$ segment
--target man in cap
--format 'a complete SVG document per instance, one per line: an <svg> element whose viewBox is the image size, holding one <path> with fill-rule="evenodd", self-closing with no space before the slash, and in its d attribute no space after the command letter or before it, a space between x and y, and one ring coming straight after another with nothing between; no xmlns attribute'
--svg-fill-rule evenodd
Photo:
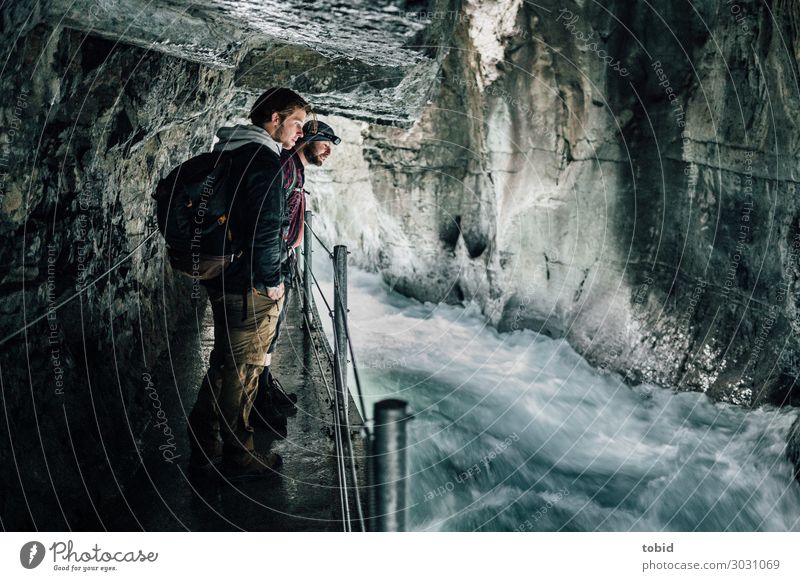
<svg viewBox="0 0 800 581"><path fill-rule="evenodd" d="M286 415L281 411L293 409L297 400L296 394L287 394L279 382L270 373L271 355L274 351L280 334L289 300L293 269L296 260L294 249L302 243L304 229L305 199L305 169L309 164L321 167L331 154L334 146L342 142L330 125L318 120L313 120L306 123L303 128L303 135L292 149L284 149L281 158L284 174L284 183L294 183L294 188L287 193L284 223L285 240L289 250L287 259L282 270L285 274L284 283L285 290L284 307L279 315L276 333L268 350L266 366L260 377L259 387L254 408L254 417L273 430L282 432L286 426Z"/></svg>

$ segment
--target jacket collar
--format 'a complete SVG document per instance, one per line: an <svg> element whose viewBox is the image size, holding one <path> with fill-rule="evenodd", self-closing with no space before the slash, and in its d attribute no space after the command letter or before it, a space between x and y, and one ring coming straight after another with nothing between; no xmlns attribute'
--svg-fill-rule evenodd
<svg viewBox="0 0 800 581"><path fill-rule="evenodd" d="M245 125L241 124L230 127L223 127L219 129L216 135L218 141L213 148L214 151L229 151L251 143L258 143L265 146L277 155L281 156L282 145L271 137L267 131L262 128L255 125Z"/></svg>

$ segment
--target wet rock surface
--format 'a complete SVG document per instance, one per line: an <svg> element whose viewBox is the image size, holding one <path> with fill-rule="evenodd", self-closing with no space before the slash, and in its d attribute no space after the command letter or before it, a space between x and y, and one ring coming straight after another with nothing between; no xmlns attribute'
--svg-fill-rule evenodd
<svg viewBox="0 0 800 581"><path fill-rule="evenodd" d="M288 306L287 322L282 335L283 347L275 358L273 372L287 391L298 396L297 409L289 413L287 429L281 430L255 424L256 449L280 453L285 463L279 469L262 477L245 479L229 479L222 475L217 464L205 474L196 476L188 472L186 415L193 405L213 346L213 321L210 310L202 305L178 331L178 337L154 367L149 383L158 400L150 398L150 403L170 412L168 425L155 418L148 425L141 443L142 461L140 468L125 484L121 494L110 497L79 522L78 528L92 530L199 531L343 531L345 526L340 497L334 441L325 428L332 425L333 415L324 382L332 383L332 375L320 341L326 340L318 333L309 338L304 329L300 302L294 299ZM365 484L364 445L358 434L359 423L354 420L353 436L360 487ZM351 515L357 515L355 489L350 479L347 492ZM322 351L322 368L317 364L310 341L314 341ZM198 341L183 341L179 337L197 337ZM366 510L365 488L360 497ZM174 438L165 433L167 426Z"/></svg>
<svg viewBox="0 0 800 581"><path fill-rule="evenodd" d="M529 328L569 340L591 363L622 374L631 382L650 382L681 390L700 390L717 400L748 406L798 403L797 283L798 261L797 133L798 88L795 7L783 1L774 7L696 3L694 12L670 6L632 8L630 4L521 3L508 25L513 3L469 3L457 24L433 99L410 130L373 126L363 129L360 158L350 166L366 164L369 180L353 184L343 170L330 169L320 185L341 203L320 202L323 213L337 206L337 226L364 265L380 270L395 289L426 301L477 302L491 322L506 331ZM361 203L377 217L365 228ZM354 189L360 202L349 208Z"/></svg>
<svg viewBox="0 0 800 581"><path fill-rule="evenodd" d="M191 285L165 268L160 241L154 237L150 193L161 174L193 153L210 147L213 134L207 124L222 123L232 80L230 71L218 70L78 32L39 23L18 39L4 33L8 58L3 71L4 179L1 215L0 322L4 342L0 356L4 397L3 432L9 434L9 446L0 446L0 461L8 468L2 482L3 521L12 527L65 529L76 515L91 510L92 503L115 493L136 468L136 444L147 422L144 374L163 349L177 321L191 312Z"/></svg>
<svg viewBox="0 0 800 581"><path fill-rule="evenodd" d="M257 95L270 85L285 84L314 97L315 107L322 112L343 114L376 122L406 125L412 123L426 99L447 45L440 43L452 27L449 22L427 18L428 9L437 14L453 10L445 0L436 0L423 7L390 0L345 2L218 0L202 3L137 1L101 3L80 0L76 2L56 2L48 7L44 18L57 19L66 26L90 31L96 35L218 68L236 68L236 82L240 90Z"/></svg>

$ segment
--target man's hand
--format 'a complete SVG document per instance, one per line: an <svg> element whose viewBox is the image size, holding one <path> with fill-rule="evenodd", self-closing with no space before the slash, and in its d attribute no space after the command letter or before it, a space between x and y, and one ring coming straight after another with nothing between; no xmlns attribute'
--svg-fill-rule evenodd
<svg viewBox="0 0 800 581"><path fill-rule="evenodd" d="M267 296L271 299L276 301L283 297L285 291L283 282L276 287L267 287Z"/></svg>

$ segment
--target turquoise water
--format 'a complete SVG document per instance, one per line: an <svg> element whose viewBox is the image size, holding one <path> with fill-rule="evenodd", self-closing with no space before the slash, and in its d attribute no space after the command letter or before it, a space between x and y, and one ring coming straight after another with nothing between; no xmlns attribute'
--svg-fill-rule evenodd
<svg viewBox="0 0 800 581"><path fill-rule="evenodd" d="M369 409L378 398L395 397L408 401L415 416L409 425L409 523L414 530L647 531L800 531L800 489L784 456L785 436L798 411L768 408L747 412L731 405L714 403L700 393L677 393L651 385L627 386L616 376L594 370L567 343L524 331L500 334L490 327L475 308L420 303L391 292L377 275L351 270L349 277L350 325Z"/></svg>

